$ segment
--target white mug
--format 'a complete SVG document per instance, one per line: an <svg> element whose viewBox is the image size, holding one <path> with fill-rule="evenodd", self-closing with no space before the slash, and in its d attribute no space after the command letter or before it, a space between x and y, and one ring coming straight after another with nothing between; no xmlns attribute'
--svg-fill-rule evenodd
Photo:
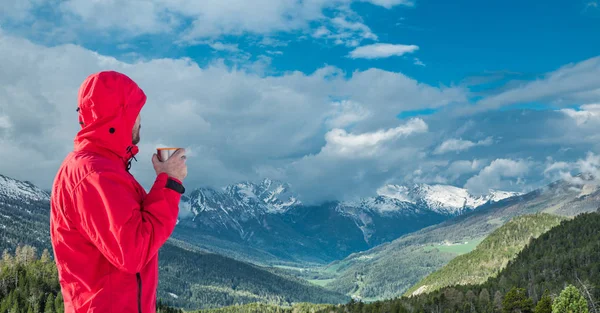
<svg viewBox="0 0 600 313"><path fill-rule="evenodd" d="M157 153L159 161L163 162L169 159L179 148L157 148Z"/></svg>

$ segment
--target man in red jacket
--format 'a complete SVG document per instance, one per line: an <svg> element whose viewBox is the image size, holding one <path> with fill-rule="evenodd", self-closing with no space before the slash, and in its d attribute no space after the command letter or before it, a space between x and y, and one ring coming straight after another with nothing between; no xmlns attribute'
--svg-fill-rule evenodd
<svg viewBox="0 0 600 313"><path fill-rule="evenodd" d="M79 312L133 312L154 313L156 309L156 293L158 281L158 251L171 234L176 224L180 197L185 191L181 182L187 175L184 150L180 149L165 162L160 162L154 153L152 160L157 177L148 194L129 172L131 161L138 152L140 121L140 112L146 100L146 96L136 83L123 74L110 71L93 74L84 81L79 90L78 106L80 129L74 140L74 151L68 154L55 177L51 195L51 237L66 313Z"/></svg>

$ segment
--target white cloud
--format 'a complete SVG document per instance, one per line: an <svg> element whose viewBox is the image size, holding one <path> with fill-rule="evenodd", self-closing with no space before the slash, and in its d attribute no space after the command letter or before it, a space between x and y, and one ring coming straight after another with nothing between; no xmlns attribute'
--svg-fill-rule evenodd
<svg viewBox="0 0 600 313"><path fill-rule="evenodd" d="M349 47L354 47L359 45L364 40L377 40L378 38L371 30L368 26L364 24L361 18L355 13L346 9L344 13L325 21L324 24L312 32L312 38L322 38L330 40L337 45L345 45Z"/></svg>
<svg viewBox="0 0 600 313"><path fill-rule="evenodd" d="M34 5L34 1L30 0L23 0L19 1L9 0L0 0L0 6L3 10L0 10L0 20L16 21L25 20L29 20L32 18L31 11Z"/></svg>
<svg viewBox="0 0 600 313"><path fill-rule="evenodd" d="M445 141L439 146L435 149L434 154L443 154L449 152L458 152L466 150L476 146L489 146L493 144L493 137L488 137L485 139L477 142L473 142L468 140L456 139L450 139Z"/></svg>
<svg viewBox="0 0 600 313"><path fill-rule="evenodd" d="M451 163L447 168L446 173L452 177L451 180L455 180L462 175L472 173L480 170L484 163L480 160L475 159L471 161L467 160L458 160Z"/></svg>
<svg viewBox="0 0 600 313"><path fill-rule="evenodd" d="M174 0L114 0L104 1L70 0L46 2L37 0L9 1L5 0L0 3L5 10L0 13L0 17L23 22L32 20L34 12L39 11L42 7L53 14L48 20L53 26L60 25L66 30L70 29L84 36L90 31L112 32L122 38L132 36L163 34L176 35L180 42L196 43L200 40L232 35L251 34L265 36L279 33L300 31L310 33L313 26L329 25L340 31L336 36L345 43L354 41L358 38L376 39L376 37L351 8L352 1L366 1L389 9L398 5L412 5L410 1L390 0L256 0L252 1L236 0L202 1ZM41 20L48 17L38 16ZM358 36L353 39L348 38Z"/></svg>
<svg viewBox="0 0 600 313"><path fill-rule="evenodd" d="M544 171L544 173L546 173L558 170L563 170L570 169L571 167L569 163L560 161L562 162L555 162L548 165Z"/></svg>
<svg viewBox="0 0 600 313"><path fill-rule="evenodd" d="M5 129L10 129L12 126L12 124L9 117L4 115L0 115L0 128Z"/></svg>
<svg viewBox="0 0 600 313"><path fill-rule="evenodd" d="M356 102L347 100L332 103L333 108L334 108L326 122L328 127L333 128L343 128L349 126L358 122L366 119L370 117L371 113L363 106Z"/></svg>
<svg viewBox="0 0 600 313"><path fill-rule="evenodd" d="M351 37L353 33L357 33L361 38L366 39L376 40L378 39L376 35L372 33L371 29L360 21L352 21L347 18L349 17L342 16L338 16L331 20L332 25L339 31L340 35L340 39L344 39L348 37Z"/></svg>
<svg viewBox="0 0 600 313"><path fill-rule="evenodd" d="M327 36L331 34L331 31L324 26L322 26L320 27L314 31L313 36L313 37L318 38L326 37Z"/></svg>
<svg viewBox="0 0 600 313"><path fill-rule="evenodd" d="M600 155L596 154L592 152L588 152L585 158L580 158L573 162L557 161L555 162L550 158L546 164L546 167L544 171L544 176L551 180L556 180L561 179L575 185L582 185L591 183L600 184ZM586 174L586 180L583 180L581 174Z"/></svg>
<svg viewBox="0 0 600 313"><path fill-rule="evenodd" d="M238 45L236 44L227 44L220 42L213 42L215 43L210 43L209 46L213 49L219 51L238 52L239 50Z"/></svg>
<svg viewBox="0 0 600 313"><path fill-rule="evenodd" d="M529 162L524 160L500 159L495 159L491 164L484 168L476 175L470 178L466 183L464 187L468 189L473 194L479 195L489 193L490 190L521 190L523 183L522 177L529 171L530 166Z"/></svg>
<svg viewBox="0 0 600 313"><path fill-rule="evenodd" d="M410 6L414 5L414 2L410 0L361 0L364 2L369 2L373 4L388 8L388 9L400 4Z"/></svg>
<svg viewBox="0 0 600 313"><path fill-rule="evenodd" d="M180 24L180 22L175 12L168 10L161 1L127 0L94 1L76 0L68 0L60 3L60 9L64 14L69 23L78 24L86 28L106 30L121 30L133 35L167 33L171 31Z"/></svg>
<svg viewBox="0 0 600 313"><path fill-rule="evenodd" d="M258 43L259 46L264 47L268 46L269 47L281 47L288 46L289 42L281 40L266 36L263 36L259 42Z"/></svg>
<svg viewBox="0 0 600 313"><path fill-rule="evenodd" d="M596 122L596 123L600 122L600 104L589 104L587 105L581 105L580 110L568 109L563 109L559 111L562 112L573 119L576 123L579 126L583 125L589 122L592 123Z"/></svg>
<svg viewBox="0 0 600 313"><path fill-rule="evenodd" d="M524 83L517 87L509 89L496 95L487 97L481 100L474 106L466 110L469 112L487 110L514 104L541 101L559 106L569 106L574 104L596 102L600 97L600 57L595 57L578 63L566 65L555 71L549 73L542 78L531 82Z"/></svg>
<svg viewBox="0 0 600 313"><path fill-rule="evenodd" d="M364 58L368 59L385 58L393 56L400 56L407 53L411 53L419 49L419 47L415 45L388 44L382 43L373 44L359 47L350 52L349 56L352 58Z"/></svg>
<svg viewBox="0 0 600 313"><path fill-rule="evenodd" d="M0 111L11 123L10 131L0 133L0 144L11 152L2 154L0 173L20 179L32 181L47 189L63 157L73 148L73 139L78 129L76 106L77 89L88 74L111 68L129 75L142 87L148 96L148 101L142 113L142 138L138 163L133 165L132 172L147 188L155 177L149 160L156 147L162 145L187 147L195 156L189 158L190 174L185 183L192 188L207 185L217 187L243 180L256 180L267 172L290 182L308 198L315 200L335 199L354 194L373 192L391 177L396 177L427 156L421 150L430 144L415 139L426 131L426 124L422 119L399 123L396 113L417 106L441 106L466 97L465 90L458 88L439 88L420 83L401 74L379 70L356 71L350 77L335 67L324 67L309 75L296 71L273 76L262 76L253 71L230 68L217 61L202 67L189 59L155 59L126 63L74 45L61 45L46 47L0 33ZM355 151L359 156L374 150L384 154L369 158L348 158L347 151ZM313 179L322 175L329 179ZM348 181L356 184L348 189Z"/></svg>
<svg viewBox="0 0 600 313"><path fill-rule="evenodd" d="M391 129L383 130L378 130L374 132L357 134L348 133L342 129L334 129L328 132L325 137L327 143L321 152L325 154L349 158L364 157L370 157L378 155L382 146L387 142L401 137L410 135L414 133L426 132L428 128L426 123L421 119L413 119L405 124Z"/></svg>
<svg viewBox="0 0 600 313"><path fill-rule="evenodd" d="M425 67L426 65L426 64L422 62L419 58L414 58L414 64L416 65Z"/></svg>
<svg viewBox="0 0 600 313"><path fill-rule="evenodd" d="M584 11L587 11L589 9L598 9L599 6L598 1L590 1L585 4Z"/></svg>
<svg viewBox="0 0 600 313"><path fill-rule="evenodd" d="M403 111L418 110L443 107L452 104L465 102L468 91L460 87L447 88L443 87L435 87L420 83L411 78L399 73L393 73L373 68L368 70L354 72L350 80L343 85L337 86L338 90L344 90L339 95L365 105L372 113L371 118L364 120L358 127L358 131L368 131L373 129L394 127L397 123L397 115Z"/></svg>
<svg viewBox="0 0 600 313"><path fill-rule="evenodd" d="M392 128L368 132L349 132L337 129L328 132L325 138L326 142L324 146L318 153L307 155L284 166L287 179L298 188L299 194L310 201L326 199L355 200L360 197L373 196L378 188L390 181L396 181L414 170L415 165L428 164L421 142L427 134L427 124L419 119L414 119ZM300 182L311 182L312 186L306 183L297 184Z"/></svg>

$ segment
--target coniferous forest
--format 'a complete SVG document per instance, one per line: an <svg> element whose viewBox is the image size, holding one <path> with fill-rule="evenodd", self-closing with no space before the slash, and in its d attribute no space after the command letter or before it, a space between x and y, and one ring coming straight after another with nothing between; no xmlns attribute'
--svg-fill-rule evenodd
<svg viewBox="0 0 600 313"><path fill-rule="evenodd" d="M508 313L545 312L600 313L600 212L581 214L572 220L564 221L558 226L530 242L507 267L497 276L479 285L457 286L447 287L438 291L413 297L406 297L367 304L353 301L349 304L322 311L327 312L393 313L404 312L418 313L433 312L439 313L452 312L476 312L480 313L497 312Z"/></svg>
<svg viewBox="0 0 600 313"><path fill-rule="evenodd" d="M434 312L438 313L451 312L497 312L508 313L512 312L531 313L549 312L582 313L586 312L599 313L600 306L600 212L582 214L571 220L564 221L528 244L498 275L479 285L454 286L446 287L432 293L371 303L352 301L348 304L335 306L325 305L299 304L288 307L260 304L228 307L214 310L196 311L217 313L246 312L335 313L340 312L355 313L391 313L406 312L417 313ZM0 263L0 313L64 312L56 268L48 251L44 250L38 257L37 249L30 246L18 246L14 253L5 250ZM182 310L166 307L160 300L158 312L182 312Z"/></svg>
<svg viewBox="0 0 600 313"><path fill-rule="evenodd" d="M5 313L33 313L37 312L52 313L62 313L64 310L63 305L63 301L58 282L58 274L54 262L50 257L48 250L44 250L38 259L36 248L29 246L22 247L17 247L14 255L4 250L2 258L0 262L0 312Z"/></svg>

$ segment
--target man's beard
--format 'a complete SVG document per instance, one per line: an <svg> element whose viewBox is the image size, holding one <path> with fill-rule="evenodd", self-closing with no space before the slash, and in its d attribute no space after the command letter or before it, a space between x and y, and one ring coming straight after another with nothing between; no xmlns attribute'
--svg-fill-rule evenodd
<svg viewBox="0 0 600 313"><path fill-rule="evenodd" d="M132 139L132 143L133 145L137 145L140 141L140 132L138 128L138 131L133 133Z"/></svg>

